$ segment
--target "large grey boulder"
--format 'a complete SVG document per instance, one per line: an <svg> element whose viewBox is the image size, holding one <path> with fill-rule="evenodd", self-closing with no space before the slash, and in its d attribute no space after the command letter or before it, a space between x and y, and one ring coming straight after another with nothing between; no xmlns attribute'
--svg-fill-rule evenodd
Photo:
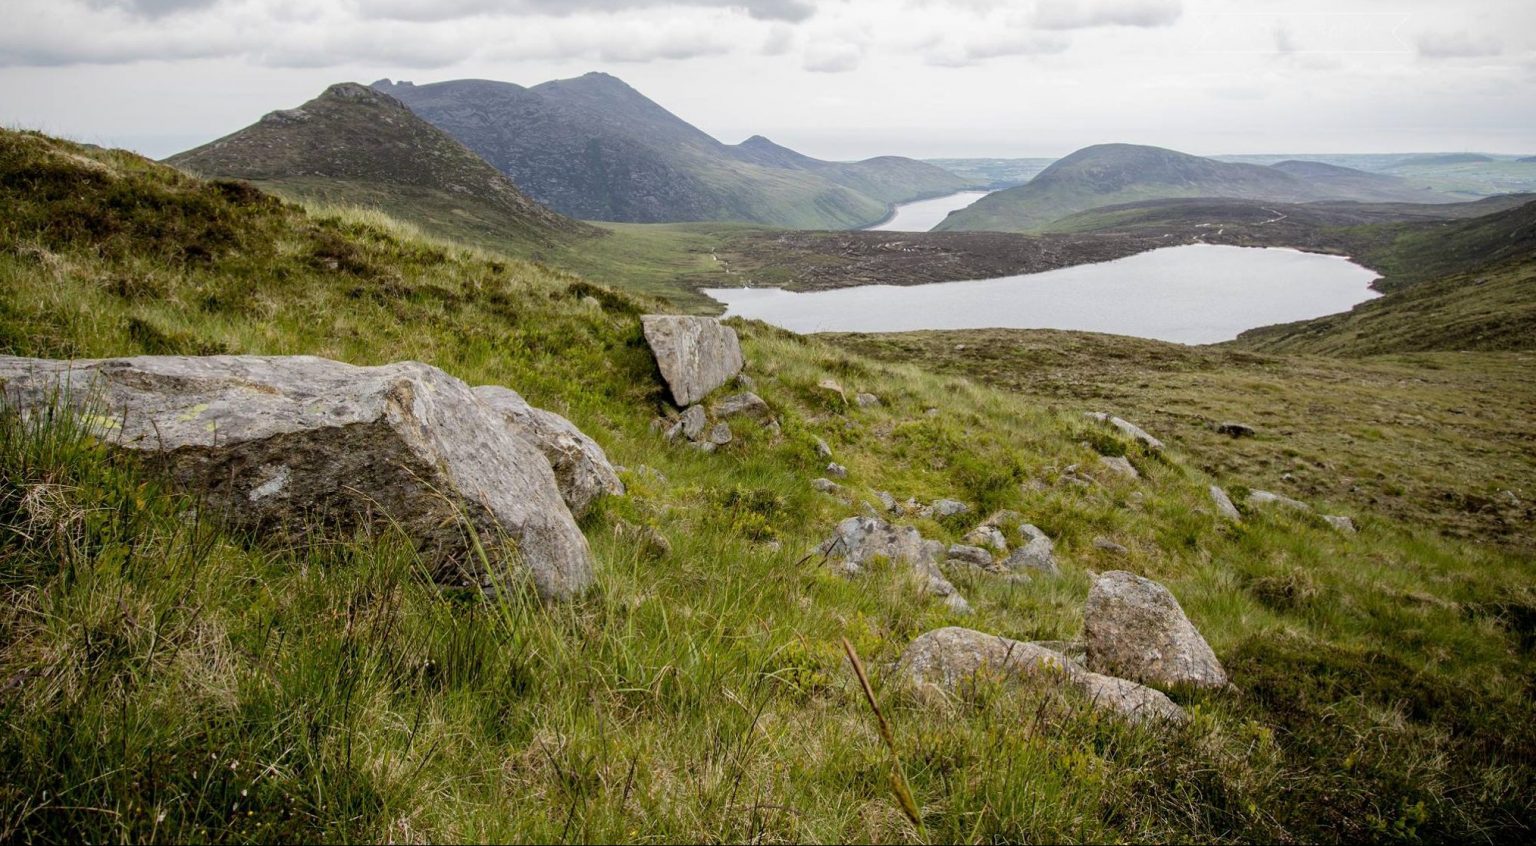
<svg viewBox="0 0 1536 846"><path fill-rule="evenodd" d="M1227 683L1227 674L1207 643L1186 616L1173 594L1156 582L1125 571L1110 571L1099 576L1090 590L1084 610L1084 622L1088 669L1145 683L1176 686L1221 687Z"/></svg>
<svg viewBox="0 0 1536 846"><path fill-rule="evenodd" d="M913 527L895 525L877 517L867 515L847 518L839 523L834 533L819 549L826 557L841 561L843 570L851 575L861 572L873 561L882 557L894 564L909 566L929 594L946 598L959 596L954 587L942 574L938 565L946 550L942 543L924 539L919 531ZM963 604L964 600L950 600L951 607Z"/></svg>
<svg viewBox="0 0 1536 846"><path fill-rule="evenodd" d="M643 332L677 405L683 407L694 404L733 378L745 366L736 332L714 318L676 315L645 315L641 317Z"/></svg>
<svg viewBox="0 0 1536 846"><path fill-rule="evenodd" d="M992 678L1028 683L1060 684L1075 689L1088 698L1092 705L1121 715L1135 722L1185 721L1185 713L1163 693L1137 683L1088 671L1061 653L1038 644L1022 642L959 627L947 627L921 634L907 647L896 666L896 679L918 687L932 686L949 692L970 682Z"/></svg>
<svg viewBox="0 0 1536 846"><path fill-rule="evenodd" d="M562 497L574 516L580 518L588 512L593 502L602 495L622 495L625 491L624 485L600 445L565 418L552 412L531 406L516 391L500 386L480 386L473 389L474 394L504 419L514 432L538 448L552 466Z"/></svg>
<svg viewBox="0 0 1536 846"><path fill-rule="evenodd" d="M415 361L365 368L314 357L164 357L63 361L0 357L0 382L11 406L25 413L42 411L57 399L81 412L102 440L118 449L153 457L178 485L198 495L204 507L260 535L282 541L299 539L321 523L346 530L361 525L398 525L412 537L440 579L493 590L510 586L526 573L545 599L571 598L593 581L592 553L563 500L550 462L459 380ZM465 530L471 527L490 550L493 572L486 572Z"/></svg>
<svg viewBox="0 0 1536 846"><path fill-rule="evenodd" d="M1086 412L1085 416L1098 421L1107 423L1139 442L1151 450L1161 450L1164 444L1141 428L1119 417L1110 415L1104 412Z"/></svg>

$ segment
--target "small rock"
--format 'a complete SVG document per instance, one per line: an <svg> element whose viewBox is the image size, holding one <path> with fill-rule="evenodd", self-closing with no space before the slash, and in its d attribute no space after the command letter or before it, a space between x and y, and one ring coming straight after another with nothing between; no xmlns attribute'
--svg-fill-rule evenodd
<svg viewBox="0 0 1536 846"><path fill-rule="evenodd" d="M1322 519L1328 523L1331 527L1340 532L1346 534L1354 534L1358 531L1350 517L1339 515L1322 515Z"/></svg>
<svg viewBox="0 0 1536 846"><path fill-rule="evenodd" d="M869 393L858 393L855 397L855 403L858 407L863 408L877 407L881 405L881 401L876 395Z"/></svg>
<svg viewBox="0 0 1536 846"><path fill-rule="evenodd" d="M986 547L1006 555L1009 548L1003 532L996 525L984 524L969 532L963 539L968 544L976 546Z"/></svg>
<svg viewBox="0 0 1536 846"><path fill-rule="evenodd" d="M709 441L699 441L697 442L689 442L689 446L700 452L708 454L715 452L718 448L717 444Z"/></svg>
<svg viewBox="0 0 1536 846"><path fill-rule="evenodd" d="M739 373L736 378L737 385L745 391L752 392L756 390L756 382L751 376L745 373Z"/></svg>
<svg viewBox="0 0 1536 846"><path fill-rule="evenodd" d="M947 597L956 593L953 585L944 578L937 565L944 551L942 544L924 539L916 528L894 525L876 517L858 516L848 518L839 523L832 537L822 544L818 550L841 563L844 571L855 574L862 571L867 563L877 558L883 558L895 564L905 564L911 567L913 575L922 580L925 592L932 596Z"/></svg>
<svg viewBox="0 0 1536 846"><path fill-rule="evenodd" d="M1005 509L1000 509L987 517L981 525L1001 528L1007 525L1012 524L1016 525L1023 521L1023 515L1016 511Z"/></svg>
<svg viewBox="0 0 1536 846"><path fill-rule="evenodd" d="M732 432L728 424L722 421L716 424L710 431L708 438L709 442L717 446L723 446L731 442L733 438Z"/></svg>
<svg viewBox="0 0 1536 846"><path fill-rule="evenodd" d="M1219 423L1215 426L1215 431L1220 434L1228 435L1234 438L1252 437L1256 435L1256 431L1253 427L1237 422L1226 421Z"/></svg>
<svg viewBox="0 0 1536 846"><path fill-rule="evenodd" d="M817 437L815 440L815 447L817 455L822 458L829 458L833 455L829 446L824 439Z"/></svg>
<svg viewBox="0 0 1536 846"><path fill-rule="evenodd" d="M687 408L681 416L681 434L690 441L697 441L702 437L708 424L707 416L702 406L694 405Z"/></svg>
<svg viewBox="0 0 1536 846"><path fill-rule="evenodd" d="M739 416L744 416L765 425L775 420L772 410L764 400L756 394L748 391L723 398L711 406L716 419L726 419Z"/></svg>
<svg viewBox="0 0 1536 846"><path fill-rule="evenodd" d="M874 494L886 512L897 513L900 509L898 503L894 496L888 492L884 491L878 491Z"/></svg>
<svg viewBox="0 0 1536 846"><path fill-rule="evenodd" d="M1272 492L1260 490L1254 490L1248 495L1247 502L1251 507L1261 507L1271 505L1275 505L1294 510L1308 512L1312 510L1310 505Z"/></svg>
<svg viewBox="0 0 1536 846"><path fill-rule="evenodd" d="M1208 490L1219 515L1235 522L1241 522L1241 514L1231 500L1225 490L1213 484Z"/></svg>
<svg viewBox="0 0 1536 846"><path fill-rule="evenodd" d="M818 387L830 391L835 392L846 404L847 400L844 388L835 380L828 378L824 378L818 382Z"/></svg>
<svg viewBox="0 0 1536 846"><path fill-rule="evenodd" d="M932 510L934 515L941 518L948 517L968 512L970 508L967 504L951 499L940 499L932 502Z"/></svg>
<svg viewBox="0 0 1536 846"><path fill-rule="evenodd" d="M1025 541L1024 545L1013 551L1004 562L1004 566L1010 571L1034 570L1048 576L1058 576L1060 571L1054 556L1054 543L1044 532L1031 524L1022 524L1019 530Z"/></svg>
<svg viewBox="0 0 1536 846"><path fill-rule="evenodd" d="M836 494L842 490L842 486L829 479L823 478L816 478L811 481L811 486L816 490L823 493L832 494Z"/></svg>
<svg viewBox="0 0 1536 846"><path fill-rule="evenodd" d="M1107 470L1128 479L1140 479L1140 474L1127 458L1120 456L1099 456L1100 465Z"/></svg>
<svg viewBox="0 0 1536 846"><path fill-rule="evenodd" d="M1067 656L1039 645L1017 641L964 628L950 627L927 632L912 641L895 666L896 679L919 688L930 686L953 692L967 683L991 677L1029 684L1061 684L1082 693L1092 706L1115 712L1135 722L1185 721L1185 713L1163 693L1136 683L1092 673Z"/></svg>
<svg viewBox="0 0 1536 846"><path fill-rule="evenodd" d="M829 476L840 479L847 477L848 473L846 467L835 462L830 462L825 469Z"/></svg>
<svg viewBox="0 0 1536 846"><path fill-rule="evenodd" d="M1124 555L1129 554L1129 549L1122 545L1102 536L1098 536L1093 539L1092 544L1095 548L1120 555Z"/></svg>
<svg viewBox="0 0 1536 846"><path fill-rule="evenodd" d="M1157 582L1123 571L1110 571L1099 576L1091 588L1084 609L1084 628L1087 647L1087 666L1094 671L1152 684L1217 688L1227 684L1227 675L1211 649L1184 613L1174 595Z"/></svg>
<svg viewBox="0 0 1536 846"><path fill-rule="evenodd" d="M985 549L975 546L959 544L948 546L946 560L950 562L960 563L982 569L988 569L992 567L993 563L992 555Z"/></svg>
<svg viewBox="0 0 1536 846"><path fill-rule="evenodd" d="M1164 446L1162 442L1139 427L1121 418L1102 412L1086 412L1085 416L1101 422L1106 422L1123 432L1152 450L1161 450Z"/></svg>

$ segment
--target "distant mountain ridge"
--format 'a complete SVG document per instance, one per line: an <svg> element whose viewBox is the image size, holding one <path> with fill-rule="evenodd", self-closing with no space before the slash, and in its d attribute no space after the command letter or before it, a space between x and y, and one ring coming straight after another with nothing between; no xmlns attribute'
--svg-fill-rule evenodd
<svg viewBox="0 0 1536 846"><path fill-rule="evenodd" d="M955 213L939 225L938 230L1043 231L1062 217L1095 208L1147 200L1202 197L1252 199L1279 202L1305 202L1319 200L1430 202L1443 198L1394 177L1314 162L1288 161L1271 166L1220 161L1156 147L1126 144L1104 144L1083 148L1053 163L1026 184L992 194Z"/></svg>
<svg viewBox="0 0 1536 846"><path fill-rule="evenodd" d="M423 85L381 79L372 87L392 96L484 158L534 198L569 216L592 220L642 223L735 220L794 228L853 228L883 220L892 204L950 193L970 187L970 181L937 167L910 159L889 156L851 163L820 161L756 136L739 145L724 145L611 75L592 73L572 79L557 80L530 87L485 80L456 80Z"/></svg>
<svg viewBox="0 0 1536 846"><path fill-rule="evenodd" d="M358 83L339 83L297 108L271 112L249 127L166 159L167 163L198 175L243 179L297 199L379 208L441 236L497 244L532 244L591 230L588 226L558 214L524 195L512 182L450 136L422 120L395 98Z"/></svg>

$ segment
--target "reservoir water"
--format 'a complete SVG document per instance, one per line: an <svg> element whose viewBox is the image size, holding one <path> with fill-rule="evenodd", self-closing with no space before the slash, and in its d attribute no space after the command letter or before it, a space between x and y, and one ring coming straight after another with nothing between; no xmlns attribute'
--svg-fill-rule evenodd
<svg viewBox="0 0 1536 846"><path fill-rule="evenodd" d="M873 231L927 232L939 223L952 211L966 207L991 192L985 191L964 191L946 196L898 205L892 218L880 224L868 228Z"/></svg>
<svg viewBox="0 0 1536 846"><path fill-rule="evenodd" d="M1113 261L992 279L907 286L879 285L800 293L774 288L707 289L703 292L727 306L726 314L761 320L795 332L889 332L934 329L1005 328L1049 328L1119 334L1191 344L1227 341L1246 329L1317 317L1342 311L1380 295L1367 287L1378 275L1342 257L1271 248L1248 248L1199 244L1163 248Z"/></svg>

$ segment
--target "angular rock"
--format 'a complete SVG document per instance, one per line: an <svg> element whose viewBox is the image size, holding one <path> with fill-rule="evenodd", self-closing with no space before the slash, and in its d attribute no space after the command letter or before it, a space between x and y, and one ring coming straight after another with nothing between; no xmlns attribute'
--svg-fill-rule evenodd
<svg viewBox="0 0 1536 846"><path fill-rule="evenodd" d="M1127 458L1121 456L1099 456L1100 465L1110 472L1128 479L1140 479L1140 474Z"/></svg>
<svg viewBox="0 0 1536 846"><path fill-rule="evenodd" d="M543 453L553 469L562 496L573 515L579 518L585 515L594 501L603 494L622 495L626 490L602 448L567 419L557 414L531 406L515 391L501 386L482 386L472 389L475 395L505 420L515 433L531 443Z"/></svg>
<svg viewBox="0 0 1536 846"><path fill-rule="evenodd" d="M772 410L764 400L755 393L748 391L726 397L713 404L711 409L716 419L728 419L733 417L742 416L764 425L771 423L775 419Z"/></svg>
<svg viewBox="0 0 1536 846"><path fill-rule="evenodd" d="M1136 683L1090 672L1061 653L1036 644L1022 642L959 627L947 627L924 633L911 642L899 660L894 672L898 680L921 687L926 685L952 691L976 679L996 678L1031 684L1059 684L1076 690L1087 697L1093 706L1119 714L1135 722L1185 721L1185 713L1163 693Z"/></svg>
<svg viewBox="0 0 1536 846"><path fill-rule="evenodd" d="M818 457L825 458L831 458L832 452L829 446L824 439L817 437L815 440L815 447Z"/></svg>
<svg viewBox="0 0 1536 846"><path fill-rule="evenodd" d="M28 413L45 409L61 388L106 443L126 451L154 455L178 485L201 496L208 509L264 536L286 541L304 536L319 522L346 529L362 525L398 525L414 540L441 580L472 583L488 591L512 586L521 574L501 568L485 573L463 527L465 520L497 554L492 562L516 562L546 600L569 598L582 592L593 580L591 552L562 497L548 459L460 381L433 367L412 361L368 368L312 357L215 356L211 357L145 357L71 362L0 357L0 381L13 407Z"/></svg>
<svg viewBox="0 0 1536 846"><path fill-rule="evenodd" d="M1214 427L1216 432L1220 434L1224 434L1234 438L1252 437L1256 434L1256 430L1252 427L1238 422L1227 421L1219 423Z"/></svg>
<svg viewBox="0 0 1536 846"><path fill-rule="evenodd" d="M714 318L676 315L642 315L641 320L644 334L676 404L681 407L692 405L736 376L745 364L735 331Z"/></svg>
<svg viewBox="0 0 1536 846"><path fill-rule="evenodd" d="M1003 563L1006 568L1011 571L1034 570L1046 575L1053 576L1059 575L1059 568L1054 557L1054 543L1044 532L1031 524L1022 524L1019 529L1021 535L1025 540L1025 544L1013 551Z"/></svg>
<svg viewBox="0 0 1536 846"><path fill-rule="evenodd" d="M1247 498L1247 502L1250 506L1257 507L1275 505L1294 510L1308 512L1312 511L1311 505L1271 492L1259 490L1253 490Z"/></svg>
<svg viewBox="0 0 1536 846"><path fill-rule="evenodd" d="M1241 514L1231 500L1225 490L1218 486L1214 485L1209 487L1210 495L1217 510L1218 514L1234 522L1241 522Z"/></svg>
<svg viewBox="0 0 1536 846"><path fill-rule="evenodd" d="M681 416L681 434L691 441L697 441L702 437L708 424L708 418L702 406L694 405L687 408Z"/></svg>
<svg viewBox="0 0 1536 846"><path fill-rule="evenodd" d="M1009 549L1006 539L1002 531L996 526L988 523L984 523L971 531L962 539L968 544L981 547L986 547L1003 554L1007 554Z"/></svg>
<svg viewBox="0 0 1536 846"><path fill-rule="evenodd" d="M814 489L820 492L831 494L836 494L842 490L842 486L831 480L824 478L818 478L812 480L811 484Z"/></svg>
<svg viewBox="0 0 1536 846"><path fill-rule="evenodd" d="M1148 448L1154 450L1160 450L1164 446L1162 442L1139 427L1121 418L1102 412L1086 412L1086 416L1101 422L1106 422L1128 435Z"/></svg>
<svg viewBox="0 0 1536 846"><path fill-rule="evenodd" d="M1159 583L1125 571L1112 571L1100 575L1092 586L1084 610L1084 629L1087 648L1087 666L1093 671L1151 684L1216 688L1227 684L1227 675L1214 653L1184 613L1175 597Z"/></svg>
<svg viewBox="0 0 1536 846"><path fill-rule="evenodd" d="M845 389L836 380L829 378L823 378L818 383L818 387L836 393L846 404L847 400Z"/></svg>
<svg viewBox="0 0 1536 846"><path fill-rule="evenodd" d="M988 569L992 567L993 561L991 553L981 547L959 544L955 544L948 547L946 561L972 566L981 569Z"/></svg>
<svg viewBox="0 0 1536 846"><path fill-rule="evenodd" d="M839 523L832 537L821 545L820 552L842 562L845 572L858 573L870 562L878 558L884 558L897 565L905 564L911 567L914 574L924 581L925 589L932 596L947 597L956 593L954 586L944 578L937 565L945 547L941 543L924 539L914 527L893 525L875 516L849 517Z"/></svg>
<svg viewBox="0 0 1536 846"><path fill-rule="evenodd" d="M967 512L971 509L967 504L951 499L940 499L932 502L932 509L934 516L942 518L962 514Z"/></svg>
<svg viewBox="0 0 1536 846"><path fill-rule="evenodd" d="M825 469L829 476L836 478L846 478L848 474L847 468L835 462L830 462Z"/></svg>
<svg viewBox="0 0 1536 846"><path fill-rule="evenodd" d="M877 491L875 495L884 510L890 513L898 513L900 510L898 502L893 495L885 491Z"/></svg>
<svg viewBox="0 0 1536 846"><path fill-rule="evenodd" d="M1331 527L1340 532L1346 534L1354 534L1358 531L1350 517L1339 515L1322 515L1322 519L1328 523Z"/></svg>
<svg viewBox="0 0 1536 846"><path fill-rule="evenodd" d="M707 439L709 443L719 446L723 446L729 443L733 440L733 434L728 424L722 421L717 423L711 428Z"/></svg>
<svg viewBox="0 0 1536 846"><path fill-rule="evenodd" d="M863 408L877 407L882 404L880 399L876 395L869 393L858 393L855 397L855 403L858 407Z"/></svg>

